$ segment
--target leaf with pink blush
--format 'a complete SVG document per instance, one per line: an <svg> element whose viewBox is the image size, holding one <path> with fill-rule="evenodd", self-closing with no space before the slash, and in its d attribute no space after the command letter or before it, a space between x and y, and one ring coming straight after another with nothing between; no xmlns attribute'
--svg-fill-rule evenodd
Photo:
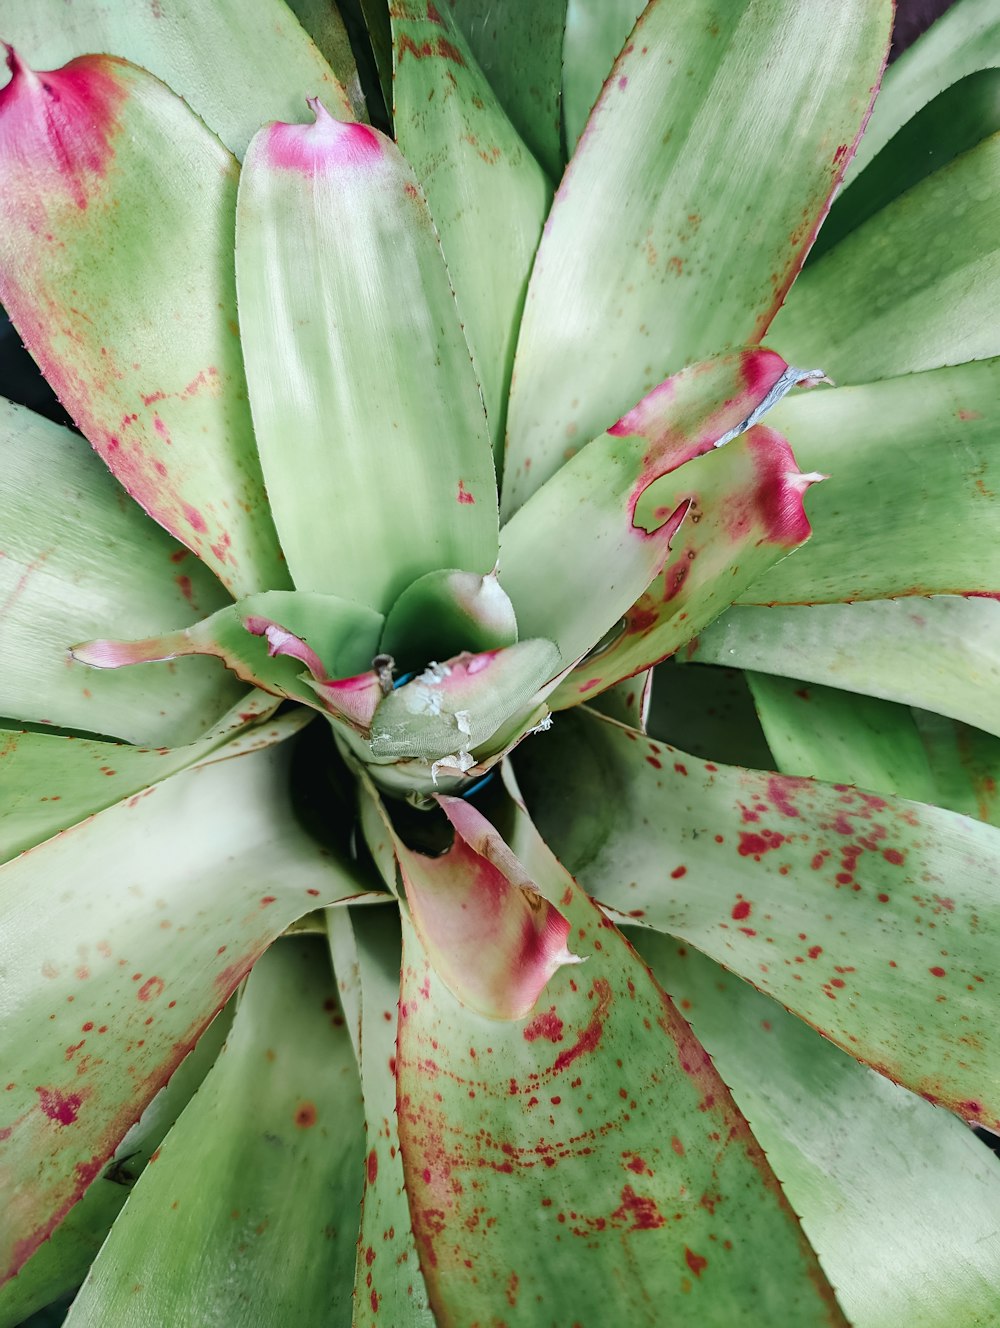
<svg viewBox="0 0 1000 1328"><path fill-rule="evenodd" d="M502 528L499 576L514 606L522 636L546 634L557 643L565 668L594 648L668 567L653 608L642 613L644 633L680 607L672 603L690 563L689 552L706 546L727 577L744 552L768 542L757 574L809 534L801 507L801 490L808 478L800 476L786 444L754 422L798 382L815 382L821 371L794 369L770 349L756 348L704 361L665 380L606 433L581 450ZM598 676L607 686L663 657L671 647L655 645ZM740 586L708 616L731 603ZM716 506L714 519L702 520Z"/></svg>
<svg viewBox="0 0 1000 1328"><path fill-rule="evenodd" d="M483 815L461 798L441 797L437 799L456 832L452 847L444 854L433 858L410 849L397 839L396 848L412 921L437 975L461 1002L491 1019L516 1020L527 1016L557 968L580 960L567 949L569 924L559 911L540 894L537 887Z"/></svg>
<svg viewBox="0 0 1000 1328"><path fill-rule="evenodd" d="M147 72L107 56L83 56L54 73L34 73L11 51L11 80L0 92L0 300L67 411L132 497L209 566L235 595L286 586L289 581L268 511L252 430L237 325L232 249L238 171L235 160L183 102Z"/></svg>
<svg viewBox="0 0 1000 1328"><path fill-rule="evenodd" d="M527 1021L490 1020L457 999L438 974L416 928L403 916L403 967L396 1068L398 1134L420 1264L433 1312L441 1323L490 1322L503 1306L509 1322L565 1323L602 1321L612 1303L615 1323L649 1323L652 1304L657 1322L750 1321L844 1325L830 1288L765 1158L703 1048L631 947L523 824L504 837L547 900L569 922L572 947L586 962L557 969ZM462 829L476 849L502 843L469 808Z"/></svg>

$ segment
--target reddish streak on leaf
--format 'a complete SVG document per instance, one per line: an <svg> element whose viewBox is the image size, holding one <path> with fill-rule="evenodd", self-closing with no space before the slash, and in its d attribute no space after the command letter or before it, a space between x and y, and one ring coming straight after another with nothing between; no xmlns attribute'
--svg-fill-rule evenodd
<svg viewBox="0 0 1000 1328"><path fill-rule="evenodd" d="M597 999L597 1007L592 1018L573 1046L561 1052L553 1065L553 1072L558 1073L574 1062L578 1057L594 1050L600 1042L604 1023L612 998L612 991L607 979L595 979L592 990Z"/></svg>
<svg viewBox="0 0 1000 1328"><path fill-rule="evenodd" d="M197 509L188 504L183 504L182 509L183 515L185 520L192 529L198 533L205 533L207 530L207 525L203 516Z"/></svg>
<svg viewBox="0 0 1000 1328"><path fill-rule="evenodd" d="M685 1246L685 1260L692 1273L697 1277L699 1277L709 1261L706 1258L697 1254Z"/></svg>
<svg viewBox="0 0 1000 1328"><path fill-rule="evenodd" d="M466 505L475 504L475 500L473 496L464 486L464 481L460 479L458 483L457 501L461 504Z"/></svg>
<svg viewBox="0 0 1000 1328"><path fill-rule="evenodd" d="M661 1227L665 1224L665 1219L652 1198L637 1195L631 1185L625 1185L622 1190L620 1207L611 1214L612 1221L623 1222L632 1221L629 1230L649 1230Z"/></svg>
<svg viewBox="0 0 1000 1328"><path fill-rule="evenodd" d="M378 1160L376 1150L372 1148L367 1157L366 1167L368 1183L373 1185L376 1180L378 1172Z"/></svg>
<svg viewBox="0 0 1000 1328"><path fill-rule="evenodd" d="M896 849L889 848L884 850L882 856L890 863L894 865L902 865L904 858L903 853Z"/></svg>
<svg viewBox="0 0 1000 1328"><path fill-rule="evenodd" d="M81 1094L65 1094L54 1088L39 1087L35 1090L39 1097L39 1105L46 1116L64 1126L75 1122L83 1100Z"/></svg>
<svg viewBox="0 0 1000 1328"><path fill-rule="evenodd" d="M539 1015L523 1029L523 1036L526 1041L532 1042L539 1038L543 1038L553 1043L563 1041L564 1022L555 1014L554 1006L550 1011Z"/></svg>

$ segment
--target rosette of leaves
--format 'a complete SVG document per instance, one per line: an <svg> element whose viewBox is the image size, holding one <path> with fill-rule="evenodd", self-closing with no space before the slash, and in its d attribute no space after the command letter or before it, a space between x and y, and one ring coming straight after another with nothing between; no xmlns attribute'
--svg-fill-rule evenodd
<svg viewBox="0 0 1000 1328"><path fill-rule="evenodd" d="M0 1020L1 1324L11 1325L79 1287L68 1324L964 1324L996 1322L1000 1272L995 1163L967 1126L1000 1121L1000 1038L996 1032L1000 620L996 482L1000 27L989 4L963 0L880 82L892 21L890 0L700 0L363 3L324 4L2 0L10 79L0 92L0 299L77 430L2 403ZM386 98L392 133L373 128L363 89Z"/></svg>

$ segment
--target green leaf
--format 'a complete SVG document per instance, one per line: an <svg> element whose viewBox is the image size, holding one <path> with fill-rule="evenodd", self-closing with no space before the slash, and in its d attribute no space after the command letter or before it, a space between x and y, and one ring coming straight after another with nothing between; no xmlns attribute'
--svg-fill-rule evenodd
<svg viewBox="0 0 1000 1328"><path fill-rule="evenodd" d="M800 495L813 477L799 475L787 446L767 429L752 428L745 440L731 441L800 379L816 375L792 368L770 350L755 349L697 364L665 381L607 432L579 452L517 512L501 531L500 576L514 606L521 636L548 635L558 645L563 666L571 666L613 628L666 565L663 587L626 628L626 636L643 638L636 651L629 640L620 654L597 653L596 662L564 684L562 704L573 704L600 684L607 686L655 662L671 648L645 639L667 616L689 570L691 545L701 547L700 532L685 541L685 551L671 553L672 542L681 524L694 526L718 502L711 536L714 573L722 561L726 589L732 581L732 546L749 545L755 571L809 535ZM761 544L778 546L755 558L753 554ZM732 601L728 598L710 610L709 618ZM727 443L724 456L710 455Z"/></svg>
<svg viewBox="0 0 1000 1328"><path fill-rule="evenodd" d="M132 742L176 746L194 741L245 693L232 678L211 661L185 661L171 670L141 667L128 676L98 675L69 659L72 642L101 633L140 635L187 623L226 602L228 597L208 571L129 502L99 460L77 435L0 398L0 506L4 515L3 554L0 558L0 672L3 678L2 710L11 718L106 734Z"/></svg>
<svg viewBox="0 0 1000 1328"><path fill-rule="evenodd" d="M387 616L380 644L381 651L393 657L396 668L405 673L427 665L432 659L453 656L465 651L478 652L515 644L518 636L514 610L494 571L484 576L455 569L447 569L425 574L406 589L395 602Z"/></svg>
<svg viewBox="0 0 1000 1328"><path fill-rule="evenodd" d="M615 685L596 696L592 704L598 712L645 733L652 695L653 670L647 669Z"/></svg>
<svg viewBox="0 0 1000 1328"><path fill-rule="evenodd" d="M889 40L890 0L827 0L821 14L792 0L762 4L739 0L708 14L700 0L651 0L609 79L559 189L532 272L517 353L509 414L503 510L507 518L562 464L566 453L596 437L670 372L726 348L760 341L799 269L871 103Z"/></svg>
<svg viewBox="0 0 1000 1328"><path fill-rule="evenodd" d="M496 462L502 462L507 400L517 331L531 264L551 200L551 185L509 121L443 3L440 9L419 0L393 4L395 120L398 144L425 191L455 290L463 325L481 385Z"/></svg>
<svg viewBox="0 0 1000 1328"><path fill-rule="evenodd" d="M786 1006L850 1054L919 1094L994 1129L1000 1124L1000 1040L988 996L1000 979L996 939L1000 916L995 883L1000 864L1000 831L936 807L781 775L702 762L591 714L565 716L519 771L532 811L553 849L589 892L616 911L689 942ZM590 816L569 816L586 788ZM576 772L572 784L554 778L563 769Z"/></svg>
<svg viewBox="0 0 1000 1328"><path fill-rule="evenodd" d="M236 595L285 586L288 580L270 518L254 442L238 336L232 253L237 163L183 102L145 71L104 56L83 57L55 73L36 75L11 54L12 80L0 93L0 297L29 350L73 419L133 498L204 561Z"/></svg>
<svg viewBox="0 0 1000 1328"><path fill-rule="evenodd" d="M791 358L807 357L822 347L824 369L840 384L862 383L1000 354L1000 339L993 314L1000 296L1000 194L995 185L1000 166L1000 133L990 136L901 195L859 227L801 275L768 335Z"/></svg>
<svg viewBox="0 0 1000 1328"><path fill-rule="evenodd" d="M348 1328L351 1323L351 1285L364 1154L363 1107L352 1050L336 997L326 944L317 937L282 940L264 956L250 977L220 1059L141 1178L89 1274L66 1320L67 1328L138 1321L319 1324Z"/></svg>
<svg viewBox="0 0 1000 1328"><path fill-rule="evenodd" d="M563 53L562 106L565 138L569 156L573 153L602 87L645 5L645 0L568 0Z"/></svg>
<svg viewBox="0 0 1000 1328"><path fill-rule="evenodd" d="M210 1025L164 1087L159 1092L121 1142L106 1169L55 1230L14 1277L0 1287L0 1328L19 1328L30 1314L61 1296L74 1294L87 1274L133 1186L155 1152L212 1067L226 1037L232 1021L232 1000Z"/></svg>
<svg viewBox="0 0 1000 1328"><path fill-rule="evenodd" d="M775 1323L843 1323L835 1302L772 1173L703 1050L635 953L535 838L523 825L513 849L546 895L566 913L585 966L556 973L529 1024L489 1021L457 1002L435 975L415 933L404 918L403 971L398 1042L398 1129L415 1233L432 1307L441 1322L485 1322L506 1299L517 1322L592 1321L595 1308L613 1303L620 1322L649 1322L652 1304L659 1322L683 1317L727 1322L740 1314ZM566 1248L586 1251L583 1259L568 1257Z"/></svg>
<svg viewBox="0 0 1000 1328"><path fill-rule="evenodd" d="M391 140L364 125L340 125L314 101L315 124L266 126L252 143L241 178L237 243L240 314L257 436L272 509L296 587L356 599L384 612L407 586L426 572L454 566L484 574L496 564L498 498L485 416L434 227L412 172Z"/></svg>
<svg viewBox="0 0 1000 1328"><path fill-rule="evenodd" d="M98 669L111 669L196 655L216 656L242 680L272 694L300 701L366 733L382 693L378 677L371 667L382 624L381 616L365 606L333 596L303 592L272 591L244 598L189 627L159 636L131 641L99 639L72 646L72 659Z"/></svg>
<svg viewBox="0 0 1000 1328"><path fill-rule="evenodd" d="M355 1278L354 1328L435 1328L414 1241L399 1144L396 1113L396 1045L401 965L398 914L394 909L339 908L331 919L331 942L336 948L351 947L359 970L361 997L361 1069L367 1129L367 1152Z"/></svg>
<svg viewBox="0 0 1000 1328"><path fill-rule="evenodd" d="M520 136L554 181L563 173L559 107L563 41L567 0L537 0L529 7L492 4L490 0L445 0L454 19L463 32L475 58Z"/></svg>
<svg viewBox="0 0 1000 1328"><path fill-rule="evenodd" d="M307 722L307 712L270 719L279 702L259 692L242 699L205 737L187 746L150 748L33 731L0 730L0 864L101 810L192 765L211 759L211 754L223 745L231 755L275 740L277 729L288 735Z"/></svg>
<svg viewBox="0 0 1000 1328"><path fill-rule="evenodd" d="M348 119L353 114L346 92L283 0L256 0L251 14L241 0L158 0L154 3L122 4L117 0L37 0L0 0L0 32L37 68L53 69L84 52L101 51L126 58L152 72L180 95L239 159L253 135L266 120L288 117L298 110L306 95L321 95L333 113Z"/></svg>
<svg viewBox="0 0 1000 1328"><path fill-rule="evenodd" d="M899 596L1000 591L1000 511L996 499L1000 478L996 449L1000 434L1000 358L912 374L878 383L801 395L778 406L770 420L788 439L802 468L822 470L830 477L807 501L814 534L809 545L756 580L739 596L742 603L809 603L887 598Z"/></svg>
<svg viewBox="0 0 1000 1328"><path fill-rule="evenodd" d="M334 99L334 114L339 118L358 121L368 119L364 93L361 84L357 65L343 17L336 6L328 0L284 0L330 66L345 94L344 100L349 108L348 114L342 114L339 99ZM275 115L262 115L252 129L254 133L262 121L279 117ZM317 95L318 86L302 89L302 94ZM289 107L289 113L299 110L302 101Z"/></svg>
<svg viewBox="0 0 1000 1328"><path fill-rule="evenodd" d="M863 174L835 200L807 260L810 264L901 194L1000 129L1000 69L985 69L967 76L945 90L919 112L890 140Z"/></svg>
<svg viewBox="0 0 1000 1328"><path fill-rule="evenodd" d="M939 93L973 72L1000 64L1000 17L992 0L957 0L888 69L865 134L847 176L852 187L858 176L897 132Z"/></svg>
<svg viewBox="0 0 1000 1328"><path fill-rule="evenodd" d="M5 1222L0 1233L0 1277L10 1276L46 1238L99 1174L125 1134L268 944L297 917L316 906L361 892L353 877L299 828L290 808L287 743L183 772L93 817L0 869L0 912L7 997L0 1032L11 1089L3 1095L0 1154Z"/></svg>
<svg viewBox="0 0 1000 1328"><path fill-rule="evenodd" d="M746 675L779 769L784 773L858 785L874 791L895 793L1000 825L1000 740L977 729L926 711L914 710L893 702L761 674Z"/></svg>
<svg viewBox="0 0 1000 1328"><path fill-rule="evenodd" d="M855 1328L952 1328L956 1325L989 1324L994 1318L1000 1270L1000 1239L996 1227L998 1164L963 1125L861 1066L812 1030L690 948L647 932L634 939L660 982L674 994L754 1130Z"/></svg>
<svg viewBox="0 0 1000 1328"><path fill-rule="evenodd" d="M969 723L1000 737L1000 605L995 598L937 596L926 599L878 601L785 608L733 608L698 637L685 652L687 658L789 676L914 705Z"/></svg>
<svg viewBox="0 0 1000 1328"><path fill-rule="evenodd" d="M650 711L645 731L652 737L705 760L762 769L774 769L774 760L764 736L744 674L737 669L691 664L679 668L675 659L664 663L655 670Z"/></svg>

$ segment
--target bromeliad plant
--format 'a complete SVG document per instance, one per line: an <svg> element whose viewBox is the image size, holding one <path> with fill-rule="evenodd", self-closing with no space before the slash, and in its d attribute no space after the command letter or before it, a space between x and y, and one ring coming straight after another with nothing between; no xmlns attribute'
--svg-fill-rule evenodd
<svg viewBox="0 0 1000 1328"><path fill-rule="evenodd" d="M10 1325L81 1284L68 1324L988 1324L1000 1299L996 1166L965 1124L1000 1122L1000 1045L996 1028L1000 747L996 444L1000 27L980 0L962 0L892 72L858 154L890 38L891 0L653 0L348 4L392 107L392 137L371 127L344 23L321 2L1 0L11 79L0 92L0 299L83 437L7 403L0 408L2 741L0 1186L1 1324ZM769 750L754 717L728 698L736 674L707 664L745 668ZM796 286L831 197L853 171Z"/></svg>

